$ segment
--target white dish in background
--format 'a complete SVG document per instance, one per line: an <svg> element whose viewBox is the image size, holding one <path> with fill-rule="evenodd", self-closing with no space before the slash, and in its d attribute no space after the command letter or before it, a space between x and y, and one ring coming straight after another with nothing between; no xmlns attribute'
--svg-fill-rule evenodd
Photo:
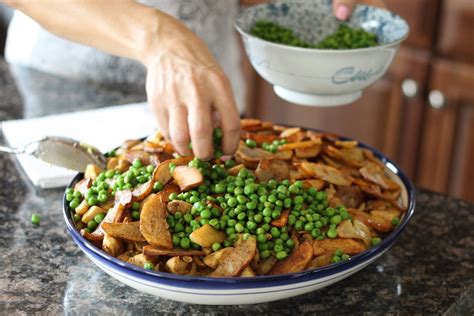
<svg viewBox="0 0 474 316"><path fill-rule="evenodd" d="M340 50L303 48L273 43L251 35L250 30L256 21L268 20L290 28L301 38L311 43L316 43L335 31L341 23L333 16L331 0L287 0L253 6L248 8L241 13L235 24L243 39L246 52L253 67L264 79L274 85L275 93L287 101L298 104L312 106L333 106L347 104L355 101L361 96L364 89L382 77L392 62L401 42L408 36L409 28L406 22L400 17L386 10L363 5L358 5L347 24L352 27L361 27L379 37L380 46L356 49L344 49Z"/></svg>

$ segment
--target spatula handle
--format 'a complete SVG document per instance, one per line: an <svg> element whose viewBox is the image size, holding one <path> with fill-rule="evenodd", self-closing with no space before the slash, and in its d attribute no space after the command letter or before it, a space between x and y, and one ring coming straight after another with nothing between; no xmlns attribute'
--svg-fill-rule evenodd
<svg viewBox="0 0 474 316"><path fill-rule="evenodd" d="M12 154L20 154L24 152L18 149L12 148L11 148L3 146L0 146L0 152Z"/></svg>

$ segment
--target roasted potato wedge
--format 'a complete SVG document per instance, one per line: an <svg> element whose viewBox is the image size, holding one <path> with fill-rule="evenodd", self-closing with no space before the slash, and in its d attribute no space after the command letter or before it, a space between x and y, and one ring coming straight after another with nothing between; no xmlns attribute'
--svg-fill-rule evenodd
<svg viewBox="0 0 474 316"><path fill-rule="evenodd" d="M145 239L152 245L165 248L166 249L172 249L173 246L170 233L168 229L168 224L166 220L166 207L159 195L154 195L154 197L147 200L143 205L143 206L140 218L140 231Z"/></svg>

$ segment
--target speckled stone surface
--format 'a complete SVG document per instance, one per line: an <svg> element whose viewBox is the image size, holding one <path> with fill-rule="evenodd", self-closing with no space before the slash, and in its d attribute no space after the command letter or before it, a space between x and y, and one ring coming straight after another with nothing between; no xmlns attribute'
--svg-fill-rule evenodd
<svg viewBox="0 0 474 316"><path fill-rule="evenodd" d="M81 253L67 233L61 210L61 190L37 190L29 182L12 158L1 155L0 163L0 314L91 314L118 315L163 313L182 314L296 314L400 314L404 315L427 314L471 315L474 311L474 205L421 189L417 189L417 206L414 217L394 247L384 256L360 272L330 287L296 298L265 304L242 306L206 306L183 304L141 293L107 276ZM29 78L21 87L21 95L4 61L0 61L0 120L53 113L114 104L141 101L145 98L142 89L101 87L90 83L71 82L18 68L14 73ZM30 222L32 212L40 214L42 219L40 227L33 227Z"/></svg>

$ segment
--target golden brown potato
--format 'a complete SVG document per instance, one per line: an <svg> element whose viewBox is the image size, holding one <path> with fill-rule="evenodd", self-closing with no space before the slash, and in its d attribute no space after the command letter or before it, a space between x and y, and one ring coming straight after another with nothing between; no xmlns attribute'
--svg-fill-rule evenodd
<svg viewBox="0 0 474 316"><path fill-rule="evenodd" d="M250 266L248 266L241 272L240 276L243 277L252 277L256 276L256 274Z"/></svg>
<svg viewBox="0 0 474 316"><path fill-rule="evenodd" d="M311 148L317 145L320 145L316 142L318 141L310 140L306 140L308 141L304 141L292 143L287 143L280 146L279 147L278 151L285 151L298 149L302 149Z"/></svg>
<svg viewBox="0 0 474 316"><path fill-rule="evenodd" d="M174 215L175 214L178 212L185 214L189 213L191 210L192 206L191 204L184 201L179 200L175 200L167 203L167 209L169 213Z"/></svg>
<svg viewBox="0 0 474 316"><path fill-rule="evenodd" d="M269 275L281 274L292 273L303 271L312 258L313 256L313 248L309 242L303 242L286 258L275 263L271 270L270 269Z"/></svg>
<svg viewBox="0 0 474 316"><path fill-rule="evenodd" d="M128 262L139 267L143 268L145 264L146 263L150 263L154 264L155 263L153 259L146 256L146 255L142 253L134 256L129 259Z"/></svg>
<svg viewBox="0 0 474 316"><path fill-rule="evenodd" d="M315 157L320 153L321 149L321 146L322 145L318 144L311 147L303 148L296 148L295 151L295 156L299 158L311 158Z"/></svg>
<svg viewBox="0 0 474 316"><path fill-rule="evenodd" d="M196 187L202 184L204 180L203 176L200 171L196 168L185 166L177 166L172 173L172 176L180 187L181 191L186 191Z"/></svg>
<svg viewBox="0 0 474 316"><path fill-rule="evenodd" d="M166 249L150 245L148 245L143 247L143 253L144 253L148 256L152 257L163 256L201 256L205 255L205 252L201 250L187 250L179 248L170 249Z"/></svg>
<svg viewBox="0 0 474 316"><path fill-rule="evenodd" d="M124 239L131 241L142 242L146 241L142 235L140 231L140 222L128 222L126 223L104 223L102 226L103 230L109 235L113 237Z"/></svg>
<svg viewBox="0 0 474 316"><path fill-rule="evenodd" d="M341 238L358 239L363 241L366 246L370 246L371 238L370 232L367 226L360 221L355 219L353 223L351 220L346 220L341 222L337 227L337 235Z"/></svg>
<svg viewBox="0 0 474 316"><path fill-rule="evenodd" d="M217 230L209 224L206 224L191 233L189 237L191 241L199 245L204 248L208 248L212 246L213 243L221 243L225 241L226 237L225 233Z"/></svg>
<svg viewBox="0 0 474 316"><path fill-rule="evenodd" d="M215 271L210 274L211 277L229 277L238 276L249 264L253 258L257 249L256 244L255 238L251 237L244 241L241 244L234 248L232 252L227 255L222 257Z"/></svg>
<svg viewBox="0 0 474 316"><path fill-rule="evenodd" d="M88 164L86 167L84 174L84 178L88 178L94 180L98 177L102 170L101 169L101 168L94 164Z"/></svg>
<svg viewBox="0 0 474 316"><path fill-rule="evenodd" d="M277 260L272 254L271 256L261 261L257 269L256 270L257 275L266 275L272 268L277 261Z"/></svg>
<svg viewBox="0 0 474 316"><path fill-rule="evenodd" d="M398 184L389 178L385 173L384 168L377 164L372 162L366 161L363 167L359 169L362 176L367 180L377 184L382 188L386 190L394 190L399 188Z"/></svg>
<svg viewBox="0 0 474 316"><path fill-rule="evenodd" d="M166 208L159 195L155 195L144 203L140 217L140 230L144 238L152 245L169 249L173 247L171 236L166 219Z"/></svg>
<svg viewBox="0 0 474 316"><path fill-rule="evenodd" d="M185 257L175 256L166 261L165 265L165 269L169 272L182 275L187 274L190 272L192 265L192 258L190 257ZM191 260L187 259L185 258L191 258Z"/></svg>
<svg viewBox="0 0 474 316"><path fill-rule="evenodd" d="M222 257L226 257L227 256L232 252L234 248L230 247L226 247L215 252L208 254L205 258L204 256L203 262L209 267L213 269L216 269Z"/></svg>
<svg viewBox="0 0 474 316"><path fill-rule="evenodd" d="M111 236L107 234L104 234L103 237L102 249L109 254L114 257L116 257L122 253L123 251L123 245L121 240L117 238Z"/></svg>
<svg viewBox="0 0 474 316"><path fill-rule="evenodd" d="M351 184L351 181L346 178L341 172L341 171L333 167L328 166L320 163L316 164L317 163L311 163L302 163L301 166L304 171L316 177L336 185L347 186Z"/></svg>
<svg viewBox="0 0 474 316"><path fill-rule="evenodd" d="M101 214L105 214L106 212L106 210L105 210L100 207L96 206L93 206L89 208L86 213L83 214L82 218L82 222L86 224L90 221L92 221L96 215Z"/></svg>
<svg viewBox="0 0 474 316"><path fill-rule="evenodd" d="M323 240L315 240L313 243L313 250L315 256L319 256L324 254L329 253L333 254L336 250L340 249L343 253L351 255L359 253L365 250L365 247L363 243L354 239L347 239L337 238L333 239L327 238Z"/></svg>
<svg viewBox="0 0 474 316"><path fill-rule="evenodd" d="M75 212L76 214L81 215L85 214L88 210L89 208L89 204L87 203L87 199L83 199L81 203L76 207Z"/></svg>
<svg viewBox="0 0 474 316"><path fill-rule="evenodd" d="M290 178L290 165L284 161L278 160L272 160L270 161L264 158L259 163L256 170L255 169L255 174L257 178L260 182L267 182L272 179L274 179L277 181L282 181Z"/></svg>

